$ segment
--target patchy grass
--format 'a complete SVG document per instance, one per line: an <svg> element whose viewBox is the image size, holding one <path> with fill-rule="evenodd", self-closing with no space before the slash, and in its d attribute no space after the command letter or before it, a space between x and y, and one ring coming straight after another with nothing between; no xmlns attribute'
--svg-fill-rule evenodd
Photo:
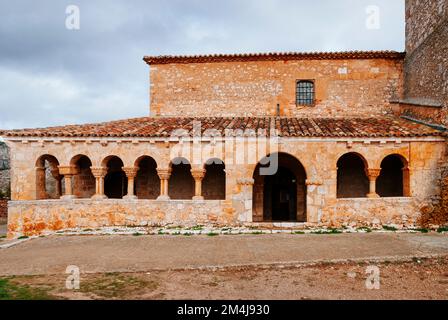
<svg viewBox="0 0 448 320"><path fill-rule="evenodd" d="M437 229L438 234L439 233L448 232L448 226L443 226L445 227L441 227Z"/></svg>
<svg viewBox="0 0 448 320"><path fill-rule="evenodd" d="M251 232L250 234L255 235L261 235L265 233L261 231L253 231L255 232Z"/></svg>
<svg viewBox="0 0 448 320"><path fill-rule="evenodd" d="M429 230L425 228L421 228L419 229L414 229L414 231L424 233L429 233Z"/></svg>
<svg viewBox="0 0 448 320"><path fill-rule="evenodd" d="M137 296L141 293L155 290L159 287L159 283L157 281L138 278L132 275L115 273L106 273L93 279L88 278L83 280L80 287L80 291L86 294L94 295L96 297L111 299L118 299L129 298L129 296Z"/></svg>
<svg viewBox="0 0 448 320"><path fill-rule="evenodd" d="M383 229L387 231L392 231L394 232L398 230L397 228L393 227L394 226L383 225Z"/></svg>
<svg viewBox="0 0 448 320"><path fill-rule="evenodd" d="M134 235L132 236L143 236L144 234L138 232L136 232L132 234Z"/></svg>
<svg viewBox="0 0 448 320"><path fill-rule="evenodd" d="M210 232L206 234L208 235L206 236L214 237L215 236L219 236L219 233Z"/></svg>
<svg viewBox="0 0 448 320"><path fill-rule="evenodd" d="M367 233L371 233L372 231L372 229L368 227L361 227L356 229L358 230L356 231L363 231Z"/></svg>
<svg viewBox="0 0 448 320"><path fill-rule="evenodd" d="M313 234L342 234L342 231L341 231L337 229L330 229L326 230L321 230L310 232Z"/></svg>
<svg viewBox="0 0 448 320"><path fill-rule="evenodd" d="M21 236L16 239L20 240L23 239L27 239L30 237L26 236Z"/></svg>
<svg viewBox="0 0 448 320"><path fill-rule="evenodd" d="M198 225L193 227L189 230L198 231L204 230L203 229L204 227L202 225Z"/></svg>
<svg viewBox="0 0 448 320"><path fill-rule="evenodd" d="M26 285L20 285L14 282L14 278L12 277L10 278L0 278L0 300L49 300L57 298L48 293L49 289L47 288L39 288L33 287Z"/></svg>
<svg viewBox="0 0 448 320"><path fill-rule="evenodd" d="M166 233L162 230L158 230L158 235L165 235L168 233Z"/></svg>
<svg viewBox="0 0 448 320"><path fill-rule="evenodd" d="M292 233L292 234L301 235L305 234L305 232L303 231L295 231L293 232Z"/></svg>
<svg viewBox="0 0 448 320"><path fill-rule="evenodd" d="M193 233L185 232L187 233L183 233L183 236L193 236Z"/></svg>

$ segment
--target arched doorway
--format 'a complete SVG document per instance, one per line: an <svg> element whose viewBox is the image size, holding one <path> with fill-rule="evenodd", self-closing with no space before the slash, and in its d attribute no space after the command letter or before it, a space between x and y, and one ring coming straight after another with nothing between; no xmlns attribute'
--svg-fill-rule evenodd
<svg viewBox="0 0 448 320"><path fill-rule="evenodd" d="M54 156L46 154L39 157L36 163L36 199L59 199L64 191L63 184L61 183L62 177L59 173L59 162Z"/></svg>
<svg viewBox="0 0 448 320"><path fill-rule="evenodd" d="M225 200L226 186L226 178L225 165L223 161L216 158L214 158L207 161L204 167L206 171L204 178L202 182L202 193L205 200Z"/></svg>
<svg viewBox="0 0 448 320"><path fill-rule="evenodd" d="M190 200L193 198L195 190L195 182L193 177L191 173L191 166L188 160L184 158L179 157L172 160L171 163L171 167L172 171L169 179L168 192L169 197L174 200Z"/></svg>
<svg viewBox="0 0 448 320"><path fill-rule="evenodd" d="M253 176L254 180L253 197L253 222L274 222L276 221L306 222L306 173L304 167L297 159L290 155L285 153L277 153L263 159L257 166ZM261 169L269 167L274 168L271 172L267 172L263 173Z"/></svg>
<svg viewBox="0 0 448 320"><path fill-rule="evenodd" d="M347 153L340 157L337 163L337 198L365 198L369 192L369 181L366 172L367 167L365 159L360 155L356 153Z"/></svg>
<svg viewBox="0 0 448 320"><path fill-rule="evenodd" d="M127 178L125 173L122 169L124 165L122 161L119 157L115 156L110 156L103 161L103 166L107 167L107 173L104 180L104 190L105 194L108 198L115 199L120 199L124 197L127 193Z"/></svg>
<svg viewBox="0 0 448 320"><path fill-rule="evenodd" d="M403 157L399 155L393 154L385 157L381 164L381 172L379 176L376 181L376 191L380 197L398 197L409 196L409 186L408 188L409 180L409 171L407 167L407 161Z"/></svg>
<svg viewBox="0 0 448 320"><path fill-rule="evenodd" d="M136 161L135 166L139 168L135 180L135 193L138 199L156 199L160 194L160 181L159 177L157 173L157 164L155 160L151 157L147 156L143 156Z"/></svg>
<svg viewBox="0 0 448 320"><path fill-rule="evenodd" d="M76 198L91 198L95 193L95 178L92 173L91 169L92 163L88 157L84 155L78 155L71 159L71 165L77 167L76 174L73 178L73 192Z"/></svg>

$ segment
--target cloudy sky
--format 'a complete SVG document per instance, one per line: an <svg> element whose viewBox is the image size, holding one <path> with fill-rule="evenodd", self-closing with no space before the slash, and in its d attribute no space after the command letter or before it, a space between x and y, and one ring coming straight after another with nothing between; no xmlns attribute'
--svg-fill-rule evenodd
<svg viewBox="0 0 448 320"><path fill-rule="evenodd" d="M229 53L287 51L404 50L404 0L179 0L18 0L10 1L2 0L0 4L0 128L6 129L104 121L149 115L149 67L141 60L144 55ZM68 5L76 5L80 12L80 30L69 30L66 26L66 9ZM379 29L366 28L366 21L371 14L365 11L371 5L379 7Z"/></svg>

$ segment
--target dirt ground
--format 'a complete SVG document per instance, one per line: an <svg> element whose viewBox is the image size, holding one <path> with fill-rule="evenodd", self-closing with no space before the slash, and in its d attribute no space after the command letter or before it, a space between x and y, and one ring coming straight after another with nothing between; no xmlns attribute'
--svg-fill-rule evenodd
<svg viewBox="0 0 448 320"><path fill-rule="evenodd" d="M24 298L51 299L225 299L284 299L289 300L312 299L428 299L448 299L448 257L416 260L410 262L388 262L377 264L380 272L379 290L366 288L366 269L369 265L361 263L326 264L289 268L281 268L275 267L267 269L254 268L232 269L213 271L157 271L153 272L81 274L79 291L65 289L66 275L22 276L0 278L0 280L7 281L9 286L3 286L8 299L8 288L13 288L9 298L21 299L20 290L27 293ZM0 299L2 289L0 284Z"/></svg>

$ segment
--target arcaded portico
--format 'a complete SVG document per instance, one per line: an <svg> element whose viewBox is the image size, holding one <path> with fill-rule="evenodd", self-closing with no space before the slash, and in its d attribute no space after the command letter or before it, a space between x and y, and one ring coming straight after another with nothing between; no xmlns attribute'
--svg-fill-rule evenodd
<svg viewBox="0 0 448 320"><path fill-rule="evenodd" d="M259 123L254 132L263 132L260 119L230 119L225 129L220 118L192 118L184 122L184 129L193 131L198 121L202 123L202 136L196 140L193 135L181 137L171 136L121 134L105 137L85 137L83 131L92 127L78 126L63 136L56 136L41 130L37 136L31 131L9 131L7 141L12 151L12 200L9 204L9 226L10 236L37 234L43 232L75 227L86 228L115 225L189 225L204 224L237 225L259 223L300 223L339 226L343 224L365 225L394 223L404 225L416 225L422 204L437 192L436 181L439 160L445 152L444 140L439 131L411 122L393 119L369 120L369 125L377 128L374 138L361 131L365 124L363 120L330 121L336 133L332 133L324 120L300 120L301 125L285 138L285 123L299 121L295 118L263 118L266 124L279 119L278 136L274 138L253 137L250 130L239 136L217 136L230 129L238 133L238 123ZM163 131L165 125L175 120L163 118L125 120L135 122L136 133L156 126ZM321 133L310 136L303 130L304 126L321 128ZM381 136L391 127L397 130L395 137ZM269 169L272 163L276 163L277 169L271 173L263 173L260 168ZM217 131L211 137L205 132L212 128ZM122 126L122 122L114 122L115 131ZM106 124L99 124L95 131L101 131Z"/></svg>

